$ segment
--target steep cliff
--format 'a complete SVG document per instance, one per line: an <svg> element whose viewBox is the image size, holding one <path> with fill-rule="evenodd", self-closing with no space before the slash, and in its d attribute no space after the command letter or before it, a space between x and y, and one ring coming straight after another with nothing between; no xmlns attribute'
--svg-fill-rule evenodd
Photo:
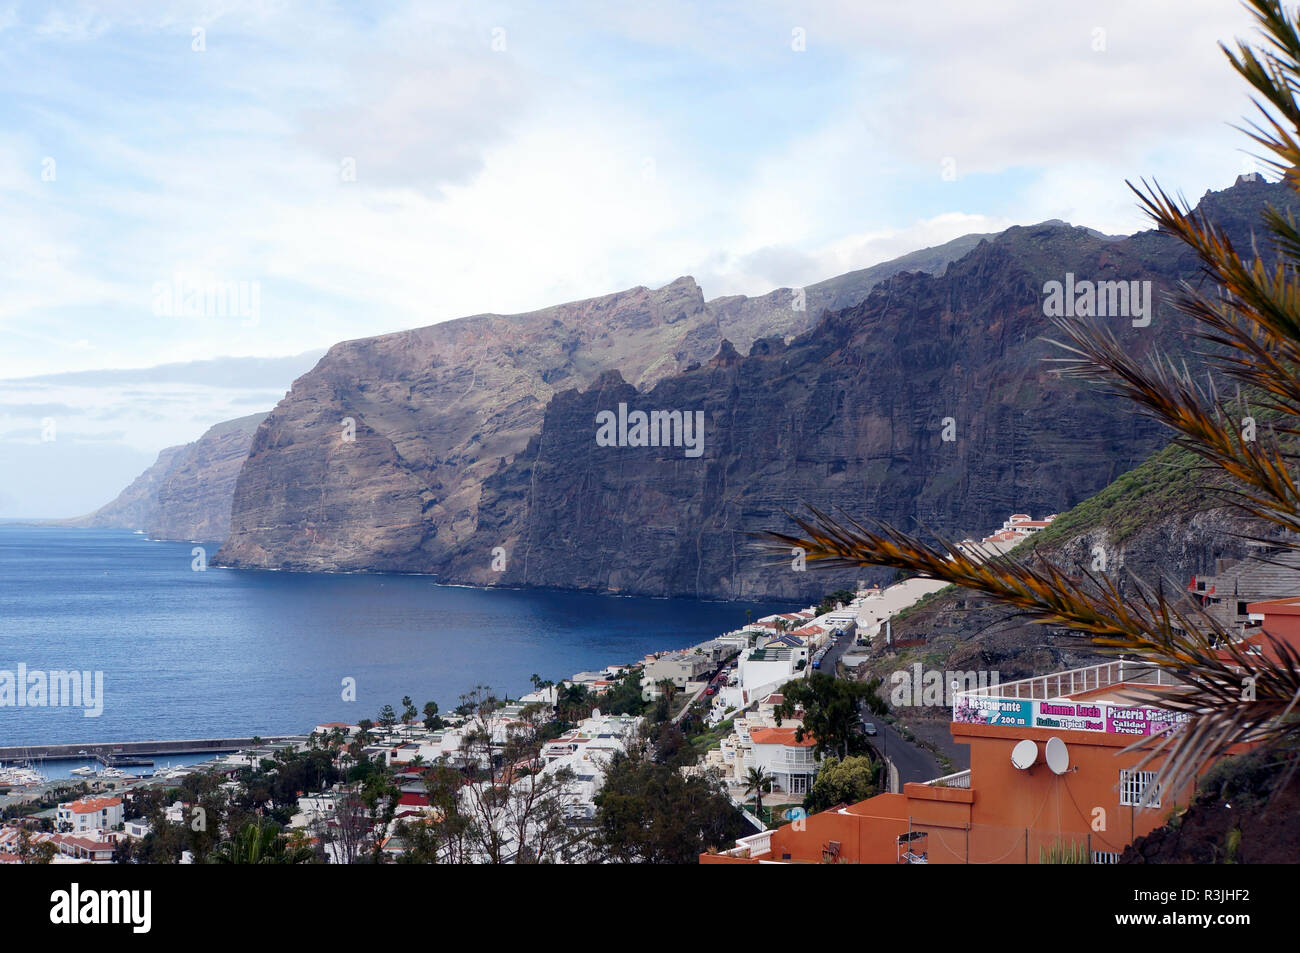
<svg viewBox="0 0 1300 953"><path fill-rule="evenodd" d="M804 503L959 536L984 534L1012 512L1061 513L1146 459L1165 439L1155 424L1097 390L1059 379L1048 359L1060 354L1047 340L1043 288L1055 279L1150 281L1157 295L1196 275L1196 264L1173 239L1150 232L1117 241L1055 223L1009 230L948 267L941 277L907 273L881 283L863 304L830 315L791 343L759 340L746 358L726 344L708 364L639 389L610 374L589 388L564 390L551 401L541 431L514 460L485 481L477 528L442 569L447 580L486 584L574 587L654 595L735 598L811 598L859 575L803 572L750 555L746 531L789 526L782 512ZM703 454L692 458L679 447L597 446L596 415L623 405L633 409L702 412L706 427ZM1135 326L1129 317L1102 318L1128 350L1141 355L1158 345L1177 355L1191 353L1177 314L1158 303L1149 326ZM1203 202L1245 248L1262 203L1283 197L1273 185L1241 183Z"/></svg>
<svg viewBox="0 0 1300 953"><path fill-rule="evenodd" d="M154 464L127 487L115 500L91 514L56 524L100 528L142 529L155 539L221 541L227 532L236 478L247 456L256 430L267 415L263 412L214 425L195 442L163 450Z"/></svg>
<svg viewBox="0 0 1300 953"><path fill-rule="evenodd" d="M338 344L295 386L262 426L238 481L229 540L217 556L218 564L240 567L433 571L476 529L482 481L512 459L540 429L546 404L558 390L584 386L611 368L642 389L711 358L725 338L746 347L761 336L791 337L805 331L821 312L844 301L861 301L878 281L908 266L940 270L982 237L968 237L801 289L779 289L760 297L732 296L706 302L695 280L685 276L655 291L644 287L515 316L479 315L402 333Z"/></svg>
<svg viewBox="0 0 1300 953"><path fill-rule="evenodd" d="M267 414L263 412L212 426L198 441L188 445L157 488L155 511L147 526L147 533L154 539L221 541L227 536L236 480L250 449L254 435Z"/></svg>
<svg viewBox="0 0 1300 953"><path fill-rule="evenodd" d="M1044 308L1045 282L1150 282L1155 297L1198 275L1196 263L1179 242L1151 231L1120 239L1050 221L1001 233L945 266L941 249L921 258L936 273L858 273L807 287L801 297L787 288L759 297L707 301L690 278L514 316L480 315L408 332L338 344L291 391L260 428L236 486L229 539L216 560L227 566L434 572L451 581L725 598L809 597L847 579L768 566L750 554L747 531L787 525L782 512L805 501L958 535L984 533L1012 511L1059 512L1086 498L1147 457L1162 442L1156 427L1114 400L1055 376ZM706 441L699 457L675 447L597 446L595 419L623 403L630 409L703 412ZM1285 190L1259 181L1204 196L1201 206L1245 248L1264 204L1285 201ZM1150 326L1135 326L1129 315L1104 319L1137 354L1157 345L1187 354L1178 317L1158 300Z"/></svg>
<svg viewBox="0 0 1300 953"><path fill-rule="evenodd" d="M90 528L143 530L151 523L156 509L158 489L166 479L190 445L181 445L162 449L154 463L121 491L115 499L94 512L84 516L61 520L49 521L49 525Z"/></svg>

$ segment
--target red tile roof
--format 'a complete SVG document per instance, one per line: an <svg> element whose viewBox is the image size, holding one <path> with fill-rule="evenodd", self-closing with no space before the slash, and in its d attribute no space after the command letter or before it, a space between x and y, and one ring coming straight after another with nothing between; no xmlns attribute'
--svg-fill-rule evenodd
<svg viewBox="0 0 1300 953"><path fill-rule="evenodd" d="M797 741L795 737L797 728L763 728L751 729L750 734L751 739L754 744L776 744L793 747L813 747L816 743L815 739L806 733L802 741Z"/></svg>
<svg viewBox="0 0 1300 953"><path fill-rule="evenodd" d="M105 798L85 798L69 803L68 807L72 812L78 814L97 813L104 809L122 804L122 798L103 797Z"/></svg>

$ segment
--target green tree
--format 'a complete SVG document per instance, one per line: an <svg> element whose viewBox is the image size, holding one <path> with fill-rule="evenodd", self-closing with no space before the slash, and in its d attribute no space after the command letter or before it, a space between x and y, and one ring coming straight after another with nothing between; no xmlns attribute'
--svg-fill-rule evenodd
<svg viewBox="0 0 1300 953"><path fill-rule="evenodd" d="M557 694L556 713L559 720L566 725L572 725L590 716L591 712L595 706L595 699L591 692L584 686L576 683L565 683Z"/></svg>
<svg viewBox="0 0 1300 953"><path fill-rule="evenodd" d="M859 746L861 741L861 706L865 705L876 714L884 714L886 704L878 696L879 679L861 682L843 680L825 673L815 672L807 679L800 679L786 683L781 690L784 701L773 710L779 726L784 719L794 717L798 708L803 710L802 725L796 728L796 739L801 742L808 736L815 740L814 753L819 758L829 753L844 759Z"/></svg>
<svg viewBox="0 0 1300 953"><path fill-rule="evenodd" d="M696 762L696 755L681 727L665 720L654 731L652 750L654 760L658 763L681 767Z"/></svg>
<svg viewBox="0 0 1300 953"><path fill-rule="evenodd" d="M817 608L817 614L819 616L836 609L837 604L849 604L855 597L855 593L844 589L839 589L825 596Z"/></svg>
<svg viewBox="0 0 1300 953"><path fill-rule="evenodd" d="M264 820L247 823L240 827L231 839L223 842L207 857L207 862L213 864L301 864L313 862L314 856L310 848L304 846L290 847L288 840L274 823Z"/></svg>
<svg viewBox="0 0 1300 953"><path fill-rule="evenodd" d="M439 707L435 701L429 701L424 704L423 711L424 716L423 723L425 728L430 731L435 731L443 728L443 722L439 715Z"/></svg>
<svg viewBox="0 0 1300 953"><path fill-rule="evenodd" d="M391 728L396 724L397 716L393 706L386 704L381 709L378 716L378 722L383 728L387 729Z"/></svg>
<svg viewBox="0 0 1300 953"><path fill-rule="evenodd" d="M634 744L627 753L616 753L608 765L602 790L596 797L596 853L612 863L694 864L709 849L726 848L752 830L716 782L703 775L684 777L678 768L654 763L642 748Z"/></svg>
<svg viewBox="0 0 1300 953"><path fill-rule="evenodd" d="M826 810L840 804L854 804L872 797L879 792L878 781L879 764L866 756L851 756L841 760L833 757L825 760L820 766L811 789L803 805L809 813Z"/></svg>
<svg viewBox="0 0 1300 953"><path fill-rule="evenodd" d="M761 819L762 799L762 794L771 791L773 780L763 767L750 767L747 772L745 779L745 794L755 794L755 815Z"/></svg>
<svg viewBox="0 0 1300 953"><path fill-rule="evenodd" d="M638 715L643 713L647 705L644 699L641 684L642 669L636 668L627 671L612 688L599 698L599 707L602 712L608 714L623 714Z"/></svg>
<svg viewBox="0 0 1300 953"><path fill-rule="evenodd" d="M401 720L403 724L407 724L417 719L419 713L410 696L404 696L401 701L402 710Z"/></svg>

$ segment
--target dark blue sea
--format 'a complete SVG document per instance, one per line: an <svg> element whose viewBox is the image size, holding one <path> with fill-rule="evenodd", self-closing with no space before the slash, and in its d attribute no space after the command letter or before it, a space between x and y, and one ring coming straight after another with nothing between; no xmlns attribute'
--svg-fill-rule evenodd
<svg viewBox="0 0 1300 953"><path fill-rule="evenodd" d="M613 597L562 592L486 590L437 586L429 577L385 574L294 573L191 568L193 544L158 542L128 532L0 525L0 669L103 671L104 712L91 719L75 708L0 707L0 745L16 745L304 733L320 722L375 717L381 707L410 694L419 708L430 699L448 711L463 693L480 683L512 698L531 690L531 674L555 681L581 671L639 659L650 651L686 646L744 625L746 608L757 617L790 606ZM357 702L341 699L343 678L356 679Z"/></svg>

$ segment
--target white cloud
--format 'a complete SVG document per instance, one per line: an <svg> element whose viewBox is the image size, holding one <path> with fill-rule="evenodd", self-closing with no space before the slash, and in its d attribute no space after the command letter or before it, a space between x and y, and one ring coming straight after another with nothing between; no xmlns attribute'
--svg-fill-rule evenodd
<svg viewBox="0 0 1300 953"><path fill-rule="evenodd" d="M1249 26L1237 5L1207 0L1066 8L1024 0L999 4L873 5L690 4L647 6L569 4L550 17L524 7L392 8L377 16L353 7L177 3L143 12L130 3L27 18L5 33L24 36L0 83L20 119L0 135L0 331L11 345L0 357L0 376L234 355L281 354L471 313L520 311L694 273L711 296L814 281L968 233L1056 217L1118 233L1144 225L1122 180L1152 173L1192 194L1228 184L1241 164L1241 137L1227 128L1246 102L1215 44ZM177 273L261 284L262 318L253 326L217 319L163 319L150 312L151 287ZM189 52L189 27L207 26L208 51ZM40 181L44 155L58 158L58 180ZM357 158L357 182L340 181L342 157ZM792 27L807 29L807 52L790 50ZM507 51L491 51L494 24L506 27ZM941 181L942 157L955 158L958 181ZM1092 51L1095 28L1105 29L1106 51Z"/></svg>

